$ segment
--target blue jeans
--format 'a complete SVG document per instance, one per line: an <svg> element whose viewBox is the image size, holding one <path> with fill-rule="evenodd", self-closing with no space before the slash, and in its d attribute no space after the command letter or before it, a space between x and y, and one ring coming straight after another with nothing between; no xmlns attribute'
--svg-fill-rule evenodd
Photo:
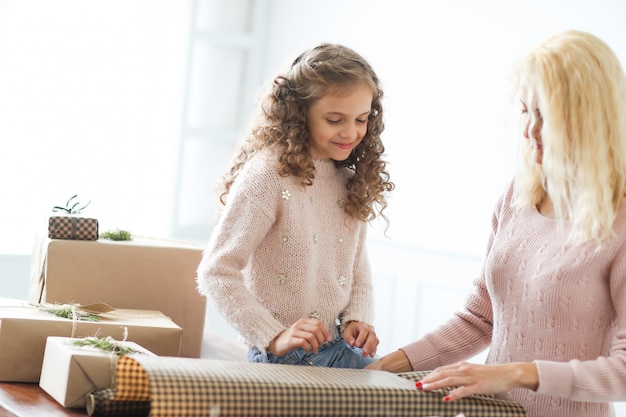
<svg viewBox="0 0 626 417"><path fill-rule="evenodd" d="M342 338L321 345L316 354L301 348L295 349L282 356L277 356L269 352L265 354L256 348L250 348L248 352L248 361L264 363L313 366L361 369L376 361L378 358L364 357L360 348L352 347L347 344Z"/></svg>

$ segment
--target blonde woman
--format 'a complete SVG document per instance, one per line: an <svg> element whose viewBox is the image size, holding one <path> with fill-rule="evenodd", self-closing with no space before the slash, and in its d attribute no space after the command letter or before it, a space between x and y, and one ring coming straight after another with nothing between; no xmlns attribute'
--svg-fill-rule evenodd
<svg viewBox="0 0 626 417"><path fill-rule="evenodd" d="M588 33L568 31L549 38L522 60L515 71L522 116L521 163L513 181L497 204L492 219L492 228L482 274L475 282L475 292L468 297L464 308L445 324L421 339L382 358L368 368L391 371L434 370L417 384L418 388L427 391L444 387L455 387L444 400L451 401L473 394L482 393L521 403L530 417L606 417L614 415L611 401L626 401L626 202L626 78L617 57L605 42ZM489 352L484 366L462 362L487 348Z"/></svg>

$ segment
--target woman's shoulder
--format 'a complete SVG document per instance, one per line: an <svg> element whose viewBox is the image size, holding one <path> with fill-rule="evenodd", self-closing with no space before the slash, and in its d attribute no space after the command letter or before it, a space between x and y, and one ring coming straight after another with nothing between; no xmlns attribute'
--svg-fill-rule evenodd
<svg viewBox="0 0 626 417"><path fill-rule="evenodd" d="M626 198L624 198L621 203L620 207L617 211L613 226L615 233L623 239L626 239Z"/></svg>
<svg viewBox="0 0 626 417"><path fill-rule="evenodd" d="M509 180L505 185L503 189L501 189L500 193L496 201L496 209L499 213L504 210L511 209L513 205L514 195L514 189L515 185L514 180Z"/></svg>

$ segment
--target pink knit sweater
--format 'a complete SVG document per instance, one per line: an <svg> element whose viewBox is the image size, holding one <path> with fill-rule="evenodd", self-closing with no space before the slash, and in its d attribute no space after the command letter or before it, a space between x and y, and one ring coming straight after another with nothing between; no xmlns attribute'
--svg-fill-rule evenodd
<svg viewBox="0 0 626 417"><path fill-rule="evenodd" d="M556 221L542 216L535 208L515 209L511 207L511 186L497 205L492 221L492 229L482 276L475 281L475 292L467 298L465 308L452 319L420 340L403 348L415 370L427 370L469 358L490 346L487 363L496 364L520 361L535 361L539 374L538 392L520 389L497 395L497 398L517 401L525 407L529 417L605 417L613 415L609 401L626 401L626 204L621 208L614 226L617 237L607 242L597 252L594 243L575 245L566 243L570 225L559 228Z"/></svg>
<svg viewBox="0 0 626 417"><path fill-rule="evenodd" d="M371 323L373 306L370 270L365 245L367 224L346 215L343 208L347 193L346 182L350 171L337 168L329 161L315 161L316 171L312 186L303 186L293 176L283 177L277 173L275 158L262 153L248 162L237 178L227 198L227 203L215 228L198 269L198 288L237 331L248 345L264 350L277 335L301 318L320 318L335 339L338 335L333 321L341 314L344 320L358 320Z"/></svg>

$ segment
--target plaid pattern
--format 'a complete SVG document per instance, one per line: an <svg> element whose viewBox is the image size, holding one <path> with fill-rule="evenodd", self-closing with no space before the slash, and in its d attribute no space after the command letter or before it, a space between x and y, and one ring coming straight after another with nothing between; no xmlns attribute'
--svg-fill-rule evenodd
<svg viewBox="0 0 626 417"><path fill-rule="evenodd" d="M117 390L116 396L132 399L131 393L133 384L144 384L146 374L149 381L149 397L151 401L150 417L175 416L207 416L211 410L219 409L219 417L242 416L282 416L286 417L309 416L313 417L388 416L400 417L437 416L448 417L463 413L468 417L525 417L526 413L520 404L496 400L485 396L475 396L449 403L443 402L444 392L423 392L415 388L414 381L420 379L425 373L409 373L400 375L379 371L297 366L172 357L123 357L118 363ZM121 372L126 367L134 370Z"/></svg>
<svg viewBox="0 0 626 417"><path fill-rule="evenodd" d="M111 388L94 390L87 396L86 405L86 411L89 416L113 416L136 417L148 417L150 410L150 401L118 401L114 400L115 394L115 389Z"/></svg>
<svg viewBox="0 0 626 417"><path fill-rule="evenodd" d="M74 216L54 216L49 218L48 237L52 239L88 240L98 240L98 223L97 219Z"/></svg>
<svg viewBox="0 0 626 417"><path fill-rule="evenodd" d="M399 373L395 374L406 379L416 382L420 380L430 373L432 371L416 371L414 372ZM432 392L440 393L443 399L448 393L454 389L454 387L450 387L431 391ZM477 394L473 396L475 397L489 399L493 399L493 395Z"/></svg>
<svg viewBox="0 0 626 417"><path fill-rule="evenodd" d="M446 404L445 410L456 410L457 413L461 413L466 417L476 416L487 417L516 416L525 416L526 414L522 406L517 403L495 399L492 395L474 395L458 400L452 403ZM419 371L396 374L399 376L415 382L420 380L427 375L431 371ZM430 393L438 395L441 400L451 391L455 388L452 387L430 391Z"/></svg>
<svg viewBox="0 0 626 417"><path fill-rule="evenodd" d="M118 359L116 367L115 384L116 391L114 399L120 401L149 401L150 399L148 375L140 365L128 356L123 356Z"/></svg>

